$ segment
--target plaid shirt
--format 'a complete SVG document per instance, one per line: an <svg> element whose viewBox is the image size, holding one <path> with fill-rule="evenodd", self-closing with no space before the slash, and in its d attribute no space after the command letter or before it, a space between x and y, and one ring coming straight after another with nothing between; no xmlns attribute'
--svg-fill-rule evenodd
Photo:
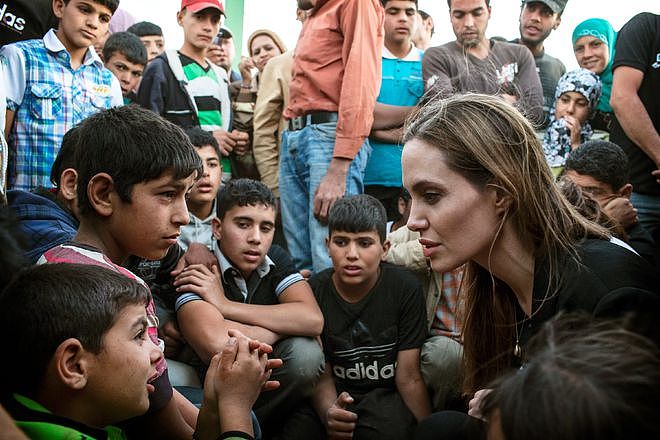
<svg viewBox="0 0 660 440"><path fill-rule="evenodd" d="M440 299L436 306L433 321L431 325L430 333L434 335L440 335L449 337L455 339L460 342L462 324L458 318L459 293L463 272L463 266L451 271L440 274L435 274L434 279L440 292Z"/></svg>
<svg viewBox="0 0 660 440"><path fill-rule="evenodd" d="M29 190L39 186L51 187L50 169L59 150L64 134L77 123L100 110L124 104L119 83L109 70L105 68L94 50L88 48L81 66L74 71L71 67L69 54L52 29L42 39L28 40L4 46L0 50L0 59L4 66L5 75L3 79L8 110L16 112L10 138L10 148L12 156L9 172L9 188Z"/></svg>

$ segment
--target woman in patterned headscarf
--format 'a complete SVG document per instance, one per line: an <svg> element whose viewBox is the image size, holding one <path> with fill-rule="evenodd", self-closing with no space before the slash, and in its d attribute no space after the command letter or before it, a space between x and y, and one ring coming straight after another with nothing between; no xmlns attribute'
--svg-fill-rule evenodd
<svg viewBox="0 0 660 440"><path fill-rule="evenodd" d="M550 116L550 121L544 137L543 145L544 153L549 165L558 172L563 166L568 154L582 143L590 140L593 131L589 121L592 116L601 96L601 81L595 73L586 69L578 69L566 73L559 80L556 88L554 108Z"/></svg>
<svg viewBox="0 0 660 440"><path fill-rule="evenodd" d="M580 23L573 32L572 37L573 47L577 62L580 67L591 71L598 75L602 83L602 93L592 121L593 128L610 132L614 118L613 108L609 104L613 78L613 72L612 68L615 52L616 32L610 23L606 20L598 18L591 18Z"/></svg>

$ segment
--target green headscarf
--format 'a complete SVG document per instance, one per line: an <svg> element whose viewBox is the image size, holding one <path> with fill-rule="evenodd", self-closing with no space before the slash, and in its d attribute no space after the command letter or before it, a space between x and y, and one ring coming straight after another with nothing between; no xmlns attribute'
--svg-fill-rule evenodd
<svg viewBox="0 0 660 440"><path fill-rule="evenodd" d="M575 46L576 41L583 36L592 36L604 42L607 46L609 50L609 60L607 65L603 71L599 74L602 84L602 93L596 109L608 113L614 112L610 105L610 99L613 77L612 65L614 60L616 37L616 32L610 23L606 20L598 18L592 18L584 21L577 26L573 32L572 37L573 46Z"/></svg>

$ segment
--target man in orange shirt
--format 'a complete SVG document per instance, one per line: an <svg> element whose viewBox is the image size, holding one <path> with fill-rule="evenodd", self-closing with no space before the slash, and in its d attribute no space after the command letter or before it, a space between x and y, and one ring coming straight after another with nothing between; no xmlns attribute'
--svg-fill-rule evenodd
<svg viewBox="0 0 660 440"><path fill-rule="evenodd" d="M363 175L370 149L367 139L373 120L373 112L381 80L381 56L383 41L383 11L379 0L297 0L299 9L312 9L300 35L296 48L290 90L290 101L284 115L288 122L288 128L283 134L280 155L280 190L283 225L288 247L298 269L311 269L317 273L331 264L325 245L327 230L325 224L330 207L340 196L363 193Z"/></svg>

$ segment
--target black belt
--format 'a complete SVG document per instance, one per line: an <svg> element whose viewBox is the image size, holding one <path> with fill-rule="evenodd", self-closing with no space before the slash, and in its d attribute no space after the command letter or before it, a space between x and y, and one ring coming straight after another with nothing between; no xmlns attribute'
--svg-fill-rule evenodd
<svg viewBox="0 0 660 440"><path fill-rule="evenodd" d="M303 116L293 118L288 121L288 130L293 131L300 130L309 125L314 124L318 124L332 122L336 122L338 119L338 114L335 112L331 112L321 111L307 114Z"/></svg>

